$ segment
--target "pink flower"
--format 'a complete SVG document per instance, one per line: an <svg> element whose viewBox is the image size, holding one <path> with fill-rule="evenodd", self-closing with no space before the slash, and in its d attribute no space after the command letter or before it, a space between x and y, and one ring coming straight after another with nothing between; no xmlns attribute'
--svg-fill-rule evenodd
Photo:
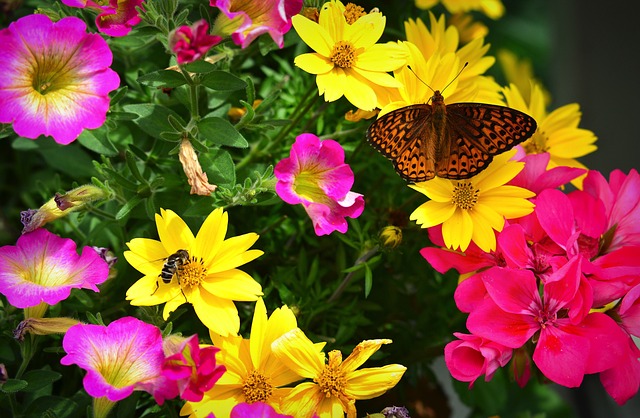
<svg viewBox="0 0 640 418"><path fill-rule="evenodd" d="M104 397L113 402L124 399L136 390L152 391L161 375L164 358L161 333L158 328L132 317L124 317L112 322L109 326L78 324L69 328L63 339L62 345L67 354L59 361L64 365L75 364L88 372L83 380L84 388L91 397Z"/></svg>
<svg viewBox="0 0 640 418"><path fill-rule="evenodd" d="M216 355L221 349L211 346L201 348L199 344L197 334L185 339L175 336L169 336L164 341L164 349L167 356L162 367L163 379L153 392L157 402L162 405L165 399L173 398L179 395L182 399L197 403L202 400L205 392L211 389L214 385L225 372L226 367L216 364Z"/></svg>
<svg viewBox="0 0 640 418"><path fill-rule="evenodd" d="M231 411L230 418L294 418L291 416L277 413L271 405L257 401L259 402L248 403L244 402L236 405Z"/></svg>
<svg viewBox="0 0 640 418"><path fill-rule="evenodd" d="M471 388L476 379L482 375L485 375L485 381L490 381L497 369L506 365L512 357L512 349L487 339L472 335L457 333L453 334L460 339L453 341L446 345L444 350L445 362L452 376L459 381L470 382L469 388Z"/></svg>
<svg viewBox="0 0 640 418"><path fill-rule="evenodd" d="M571 309L575 304L574 298L578 295L581 281L581 257L576 256L552 275L543 285L543 298L539 294L535 276L531 271L507 269L494 267L481 274L488 296L468 315L467 328L475 335L486 338L515 349L523 346L534 334L538 334L533 356L533 361L543 374L552 381L568 387L575 387L580 384L585 373L597 373L616 366L626 342L626 336L610 317L601 313L587 313L579 308L580 316L572 315Z"/></svg>
<svg viewBox="0 0 640 418"><path fill-rule="evenodd" d="M600 379L603 386L609 395L620 405L625 403L638 392L640 385L640 350L632 339L628 337L627 343L617 365L600 373Z"/></svg>
<svg viewBox="0 0 640 418"><path fill-rule="evenodd" d="M112 62L112 54L106 42L98 34L87 34L85 22L75 17L68 17L54 23L45 15L37 14L24 17L13 23L7 28L0 31L0 123L12 123L16 133L21 136L34 139L41 135L52 136L58 143L67 144L76 139L84 129L96 129L105 122L110 100L107 94L119 86L119 76L109 68Z"/></svg>
<svg viewBox="0 0 640 418"><path fill-rule="evenodd" d="M260 1L248 0L210 0L210 5L219 8L222 13L218 17L214 25L214 33L230 34L234 43L245 48L261 34L268 33L280 48L284 46L283 35L291 29L291 17L299 13L302 8L302 0L264 0Z"/></svg>
<svg viewBox="0 0 640 418"><path fill-rule="evenodd" d="M547 153L531 154L526 154L519 160L525 162L525 166L523 170L510 181L509 184L527 189L537 194L546 189L554 189L563 185L578 177L587 171L580 168L561 166L547 169L551 154Z"/></svg>
<svg viewBox="0 0 640 418"><path fill-rule="evenodd" d="M143 0L111 0L105 5L103 1L96 2L89 0L62 0L62 3L71 7L84 8L86 7L96 9L102 12L96 17L96 25L99 31L109 36L116 37L126 36L130 32L132 27L138 24L141 20L135 7L142 7Z"/></svg>
<svg viewBox="0 0 640 418"><path fill-rule="evenodd" d="M336 230L342 233L346 233L348 226L345 217L356 218L364 211L364 200L361 194L355 193L350 191L354 181L353 171L344 161L344 151L338 142L329 139L322 141L316 136L312 134L300 134L291 148L290 156L277 163L274 172L277 182L275 189L278 195L286 202L290 204L302 204L313 222L316 234L320 236L331 233Z"/></svg>
<svg viewBox="0 0 640 418"><path fill-rule="evenodd" d="M83 247L81 256L76 253L76 245L72 240L59 237L43 228L19 236L16 246L7 245L0 248L0 292L6 296L10 304L19 308L25 308L35 306L43 302L49 305L53 305L68 297L72 288L85 288L98 292L96 285L105 281L109 273L109 266L92 247Z"/></svg>
<svg viewBox="0 0 640 418"><path fill-rule="evenodd" d="M170 48L177 56L177 60L178 64L184 64L192 62L204 57L210 48L220 42L222 38L218 36L209 35L208 31L209 27L208 23L203 18L190 26L182 26L174 31L169 36L169 44Z"/></svg>

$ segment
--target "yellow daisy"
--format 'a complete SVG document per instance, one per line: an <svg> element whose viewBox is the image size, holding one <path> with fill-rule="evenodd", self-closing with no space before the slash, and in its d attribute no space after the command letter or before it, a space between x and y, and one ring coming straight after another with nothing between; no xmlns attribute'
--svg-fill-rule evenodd
<svg viewBox="0 0 640 418"><path fill-rule="evenodd" d="M509 160L515 155L515 149L495 157L487 169L470 179L464 180L450 180L437 177L427 182L423 182L408 186L427 196L430 200L420 206L410 215L410 219L415 221L425 229L442 224L442 233L446 248L465 251L472 241L486 253L496 249L495 231L501 231L506 219L518 218L533 212L534 204L527 200L536 194L526 189L506 184L524 168L524 163Z"/></svg>
<svg viewBox="0 0 640 418"><path fill-rule="evenodd" d="M534 82L531 87L530 99L526 100L518 87L513 84L504 88L504 95L508 106L522 111L530 115L537 121L538 127L533 136L522 145L528 154L549 152L550 158L547 170L559 166L587 168L576 159L597 150L597 146L593 143L598 139L592 131L584 129L578 127L581 117L581 112L578 104L574 103L562 106L550 112L546 109L544 92L540 84ZM572 181L576 187L581 188L584 175Z"/></svg>
<svg viewBox="0 0 640 418"><path fill-rule="evenodd" d="M325 355L318 346L313 344L300 329L296 328L283 335L272 344L274 355L296 373L312 380L298 384L282 401L281 406L283 412L299 418L310 418L315 414L321 418L330 418L343 417L346 412L348 418L356 418L355 401L374 398L381 395L396 385L407 369L403 365L395 364L380 367L355 370L360 366L384 344L393 342L388 339L366 340L357 345L349 356L343 361L341 351L335 350L328 353L328 362L325 363Z"/></svg>
<svg viewBox="0 0 640 418"><path fill-rule="evenodd" d="M193 418L205 417L211 412L220 417L230 416L231 409L239 403L263 402L268 404L278 411L281 399L290 392L291 388L285 388L285 386L303 378L290 370L272 354L271 345L274 341L287 332L297 327L296 317L286 305L275 310L268 319L264 301L259 297L255 307L250 338L246 339L233 335L224 337L211 333L213 344L221 349L215 360L226 367L226 372L211 390L206 393L201 402L187 402L181 411L181 415L189 415ZM318 346L321 350L325 343Z"/></svg>
<svg viewBox="0 0 640 418"><path fill-rule="evenodd" d="M490 77L482 75L496 61L492 56L485 56L490 46L481 38L476 39L463 47L459 47L459 33L455 26L446 26L444 16L437 19L430 13L430 31L421 19L405 21L406 42L401 43L407 50L408 57L406 66L394 71L394 76L402 83L402 87L397 89L377 89L381 114L409 105L428 102L433 95L432 89L442 91L446 104L471 101L503 105L499 85Z"/></svg>
<svg viewBox="0 0 640 418"><path fill-rule="evenodd" d="M333 0L322 5L318 23L299 15L293 16L292 21L293 26L303 41L316 52L302 54L295 58L295 64L306 72L317 75L316 80L320 95L324 95L326 101L334 101L344 96L355 106L364 110L371 110L376 107L377 99L373 86L400 87L400 83L387 73L404 65L406 61L405 50L396 43L376 44L383 33L386 19L381 13L375 12L363 15L350 24L345 17L345 6L339 1Z"/></svg>
<svg viewBox="0 0 640 418"><path fill-rule="evenodd" d="M449 12L453 14L460 13L465 13L471 11L479 11L493 19L497 19L503 16L505 12L504 6L500 0L415 0L416 6L421 9L429 9L433 7L438 3L442 3Z"/></svg>
<svg viewBox="0 0 640 418"><path fill-rule="evenodd" d="M236 268L255 259L264 253L260 250L248 249L258 240L258 234L252 233L225 239L228 223L228 214L218 207L205 220L195 237L185 222L174 211L162 209L155 219L160 240L136 238L127 243L129 250L124 252L125 260L145 276L128 288L126 297L134 306L150 306L165 303L163 314L165 320L179 306L186 302L191 303L200 320L213 332L223 335L237 334L239 329L239 316L233 301L256 301L262 294L262 286L246 273ZM187 252L173 264L173 269L167 268L180 250Z"/></svg>

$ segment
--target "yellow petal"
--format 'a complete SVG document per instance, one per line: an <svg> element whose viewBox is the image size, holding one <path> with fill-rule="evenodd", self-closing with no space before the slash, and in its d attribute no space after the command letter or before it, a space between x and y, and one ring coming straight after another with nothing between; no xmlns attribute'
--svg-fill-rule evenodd
<svg viewBox="0 0 640 418"><path fill-rule="evenodd" d="M317 348L298 327L282 335L282 336L272 343L272 350L276 357L285 364L298 375L309 378L314 378L321 372L324 367L324 354L320 351Z"/></svg>
<svg viewBox="0 0 640 418"><path fill-rule="evenodd" d="M349 397L360 400L365 399L370 399L381 395L396 385L406 371L406 367L398 364L393 364L382 367L374 368L368 368L352 372L348 377L345 391Z"/></svg>
<svg viewBox="0 0 640 418"><path fill-rule="evenodd" d="M238 334L240 323L237 309L233 302L227 299L220 298L205 291L200 292L194 292L190 300L198 317L205 326L211 331L223 336Z"/></svg>
<svg viewBox="0 0 640 418"><path fill-rule="evenodd" d="M344 15L344 5L339 2L328 2L324 3L320 12L318 22L321 27L325 29L331 39L335 42L345 39L345 30L347 26L346 19Z"/></svg>
<svg viewBox="0 0 640 418"><path fill-rule="evenodd" d="M253 365L258 368L261 363L264 356L271 352L270 344L268 347L264 347L266 333L268 320L266 307L262 298L261 297L256 300L251 328L250 348L250 352Z"/></svg>
<svg viewBox="0 0 640 418"><path fill-rule="evenodd" d="M175 292L170 292L166 289L162 289L158 288L158 277L154 275L147 275L137 281L127 290L126 299L131 301L131 304L135 306L153 306L163 303L172 298Z"/></svg>
<svg viewBox="0 0 640 418"><path fill-rule="evenodd" d="M195 239L195 244L193 247L193 254L203 258L206 267L216 255L222 246L228 227L228 213L221 208L217 208L209 214L201 226Z"/></svg>
<svg viewBox="0 0 640 418"><path fill-rule="evenodd" d="M383 33L387 19L380 13L369 13L369 14L362 16L351 25L345 25L344 30L344 40L349 41L353 44L355 48L362 48L366 49L371 47L379 40Z"/></svg>
<svg viewBox="0 0 640 418"><path fill-rule="evenodd" d="M344 90L344 95L352 104L360 109L367 111L373 110L377 104L377 97L374 90L368 81L353 71L346 71L346 85L350 86Z"/></svg>
<svg viewBox="0 0 640 418"><path fill-rule="evenodd" d="M262 290L261 285L257 282L248 274L238 269L234 269L223 272L207 275L206 279L201 282L201 287L217 297L230 300L241 301L256 301L258 296L262 295Z"/></svg>
<svg viewBox="0 0 640 418"><path fill-rule="evenodd" d="M205 259L205 267L211 272L216 272L223 271L235 268L245 264L261 256L264 252L260 250L248 250L257 240L260 237L254 233L248 233L225 240L215 256L210 259L208 264Z"/></svg>
<svg viewBox="0 0 640 418"><path fill-rule="evenodd" d="M334 66L334 69L327 73L317 75L316 80L320 95L324 95L325 101L330 102L334 101L342 97L346 88L346 76L344 71L340 68Z"/></svg>
<svg viewBox="0 0 640 418"><path fill-rule="evenodd" d="M172 254L181 249L189 250L193 245L195 238L186 223L174 212L170 210L161 210L161 215L157 214L155 216L159 237L168 254Z"/></svg>
<svg viewBox="0 0 640 418"><path fill-rule="evenodd" d="M292 24L298 34L303 41L316 52L324 57L328 57L335 42L325 28L307 18L306 18L301 15L296 15L292 17Z"/></svg>
<svg viewBox="0 0 640 418"><path fill-rule="evenodd" d="M442 231L443 237L446 247L450 248L454 250L460 248L461 251L466 251L471 240L473 229L473 223L467 211L461 210L456 210L451 218L444 222L442 226Z"/></svg>
<svg viewBox="0 0 640 418"><path fill-rule="evenodd" d="M450 203L443 203L432 201L428 201L418 207L410 216L410 220L415 220L417 224L422 226L422 228L429 228L447 221L453 216L456 210L456 206Z"/></svg>
<svg viewBox="0 0 640 418"><path fill-rule="evenodd" d="M294 64L303 70L311 74L322 74L326 73L330 71L334 68L334 63L330 60L317 53L308 53L297 56L294 60Z"/></svg>
<svg viewBox="0 0 640 418"><path fill-rule="evenodd" d="M356 67L365 70L381 72L388 72L396 70L406 64L408 55L407 54L406 49L395 43L390 42L386 44L376 44L361 53L357 55L356 63Z"/></svg>
<svg viewBox="0 0 640 418"><path fill-rule="evenodd" d="M346 372L347 374L357 369L377 351L378 351L383 344L389 344L393 341L389 339L377 339L375 340L366 340L359 343L352 352L342 363L342 370Z"/></svg>
<svg viewBox="0 0 640 418"><path fill-rule="evenodd" d="M431 180L426 182L422 182L410 185L409 187L425 195L433 201L444 203L449 203L452 201L453 191L453 182L449 180L436 177Z"/></svg>
<svg viewBox="0 0 640 418"><path fill-rule="evenodd" d="M355 73L363 80L367 80L371 83L376 85L391 88L399 88L403 86L397 79L388 74L384 72L372 71L365 70L360 68L355 67L350 69L350 72ZM375 86L371 86L372 88Z"/></svg>
<svg viewBox="0 0 640 418"><path fill-rule="evenodd" d="M291 415L297 418L309 418L313 417L320 404L325 398L324 394L319 390L317 385L311 382L307 382L297 385L281 402L281 408L283 413ZM322 418L325 416L318 415Z"/></svg>

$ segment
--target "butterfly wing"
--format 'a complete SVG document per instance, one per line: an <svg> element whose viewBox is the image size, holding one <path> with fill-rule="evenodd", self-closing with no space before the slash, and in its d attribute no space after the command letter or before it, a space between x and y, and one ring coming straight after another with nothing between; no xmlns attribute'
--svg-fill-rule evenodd
<svg viewBox="0 0 640 418"><path fill-rule="evenodd" d="M457 103L446 106L446 128L440 150L436 150L436 174L440 177L452 179L464 179L472 177L486 168L495 156L509 150L514 146L525 141L533 135L537 128L535 120L527 114L508 107L478 103Z"/></svg>
<svg viewBox="0 0 640 418"><path fill-rule="evenodd" d="M396 171L402 178L410 182L417 182L429 180L435 176L435 162L433 156L433 147L429 148L429 144L434 144L430 137L434 134L429 131L431 123L432 109L430 105L424 104L418 104L405 107L392 111L380 117L367 129L367 140L378 151L393 162Z"/></svg>

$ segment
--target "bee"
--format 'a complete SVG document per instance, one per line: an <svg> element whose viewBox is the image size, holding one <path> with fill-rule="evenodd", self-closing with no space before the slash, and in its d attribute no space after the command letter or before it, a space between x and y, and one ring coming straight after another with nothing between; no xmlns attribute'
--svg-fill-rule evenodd
<svg viewBox="0 0 640 418"><path fill-rule="evenodd" d="M163 266L161 272L158 277L162 278L163 283L167 284L170 283L174 276L174 275L178 274L181 267L189 262L190 257L188 252L184 249L180 249L166 258Z"/></svg>

